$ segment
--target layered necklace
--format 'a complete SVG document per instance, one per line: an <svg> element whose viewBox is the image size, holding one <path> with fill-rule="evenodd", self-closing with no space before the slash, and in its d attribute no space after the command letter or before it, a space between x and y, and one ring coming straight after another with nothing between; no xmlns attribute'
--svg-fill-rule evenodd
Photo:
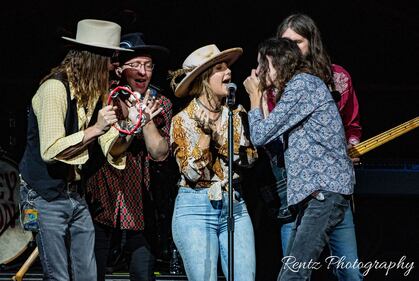
<svg viewBox="0 0 419 281"><path fill-rule="evenodd" d="M204 108L209 111L213 113L217 113L221 112L222 108L223 107L221 107L217 109L212 109L208 107L201 102L199 98L196 98L197 103Z"/></svg>
<svg viewBox="0 0 419 281"><path fill-rule="evenodd" d="M221 113L222 109L222 105L220 108L216 109L212 109L202 103L199 98L197 98L195 99L199 106L201 106L210 112L215 113L219 113L217 117L213 119L211 118L210 117L210 122L214 123L219 119L222 114Z"/></svg>

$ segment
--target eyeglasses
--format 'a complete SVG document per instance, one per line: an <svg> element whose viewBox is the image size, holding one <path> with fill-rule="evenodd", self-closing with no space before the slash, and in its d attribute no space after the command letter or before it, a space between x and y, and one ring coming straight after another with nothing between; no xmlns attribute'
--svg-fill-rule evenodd
<svg viewBox="0 0 419 281"><path fill-rule="evenodd" d="M150 61L143 63L139 62L135 62L123 64L132 68L140 68L138 67L143 66L146 71L152 71L154 68L155 64L154 64Z"/></svg>

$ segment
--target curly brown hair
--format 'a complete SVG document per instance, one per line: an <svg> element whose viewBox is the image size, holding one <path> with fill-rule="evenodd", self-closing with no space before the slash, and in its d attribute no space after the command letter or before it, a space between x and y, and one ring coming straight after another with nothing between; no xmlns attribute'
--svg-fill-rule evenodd
<svg viewBox="0 0 419 281"><path fill-rule="evenodd" d="M65 80L71 85L78 104L87 110L91 110L95 107L95 103L100 96L104 102L106 94L109 92L109 71L108 66L109 62L109 57L86 50L71 49L67 54L59 66L54 68L41 80L41 84L46 80L52 78L58 74L63 74Z"/></svg>
<svg viewBox="0 0 419 281"><path fill-rule="evenodd" d="M302 55L300 50L297 44L291 40L286 38L269 38L259 44L258 48L259 60L259 71L258 75L260 79L260 90L263 92L267 90L271 87L267 85L266 80L269 74L269 62L267 56L271 58L272 65L276 71L276 77L274 82L273 80L273 86L277 89L279 94L276 99L279 99L287 83L295 74L303 72L312 73L312 71L309 65Z"/></svg>

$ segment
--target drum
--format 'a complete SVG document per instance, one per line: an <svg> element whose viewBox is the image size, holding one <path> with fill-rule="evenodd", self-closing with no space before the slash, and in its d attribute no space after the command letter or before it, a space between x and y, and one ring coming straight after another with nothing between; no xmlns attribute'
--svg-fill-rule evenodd
<svg viewBox="0 0 419 281"><path fill-rule="evenodd" d="M20 177L17 163L10 158L5 151L0 148L0 264L7 264L16 258L24 251L25 251L30 241L33 240L33 236L32 232L24 231L19 220L19 200Z"/></svg>
<svg viewBox="0 0 419 281"><path fill-rule="evenodd" d="M18 167L15 161L8 157L5 151L0 149L0 235L6 227L15 219L18 213L19 199L19 191L20 179L19 174Z"/></svg>
<svg viewBox="0 0 419 281"><path fill-rule="evenodd" d="M21 255L28 247L30 242L33 241L33 235L31 231L25 231L20 224L19 220L17 220L14 225L9 225L5 230L0 236L0 264L7 264L11 262Z"/></svg>

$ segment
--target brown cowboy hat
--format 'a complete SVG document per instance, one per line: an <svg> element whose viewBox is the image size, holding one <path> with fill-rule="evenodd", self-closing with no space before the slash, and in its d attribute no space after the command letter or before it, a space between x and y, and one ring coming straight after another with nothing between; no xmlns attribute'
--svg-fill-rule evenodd
<svg viewBox="0 0 419 281"><path fill-rule="evenodd" d="M185 60L182 65L182 68L185 70L186 74L182 80L176 85L175 92L175 96L180 97L184 97L187 93L187 91L192 81L200 74L212 66L218 63L222 62L226 62L228 66L232 65L239 57L243 52L242 48L239 47L227 49L221 52L215 44L204 46L192 52Z"/></svg>

